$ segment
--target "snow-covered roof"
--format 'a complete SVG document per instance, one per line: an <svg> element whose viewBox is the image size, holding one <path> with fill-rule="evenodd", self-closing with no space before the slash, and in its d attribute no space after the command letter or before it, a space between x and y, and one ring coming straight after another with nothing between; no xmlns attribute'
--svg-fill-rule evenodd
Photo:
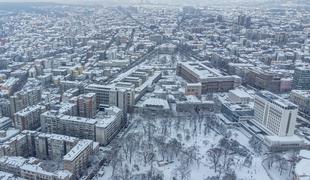
<svg viewBox="0 0 310 180"><path fill-rule="evenodd" d="M64 161L74 161L86 148L92 144L92 141L90 140L83 140L79 141L63 158Z"/></svg>
<svg viewBox="0 0 310 180"><path fill-rule="evenodd" d="M161 107L164 109L169 109L169 105L167 101L167 100L162 99L158 98L150 98L146 100L142 103L143 108L144 107L154 106Z"/></svg>

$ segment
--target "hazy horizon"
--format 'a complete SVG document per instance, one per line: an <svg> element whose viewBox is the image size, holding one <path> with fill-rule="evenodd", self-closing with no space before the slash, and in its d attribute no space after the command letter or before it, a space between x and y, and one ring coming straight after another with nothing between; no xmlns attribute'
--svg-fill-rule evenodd
<svg viewBox="0 0 310 180"><path fill-rule="evenodd" d="M290 1L300 1L298 0L0 0L0 2L14 3L25 2L48 2L55 3L70 4L74 3L72 4L99 3L108 3L137 4L144 2L148 2L158 4L156 3L167 4L174 4L179 5L183 4L194 5L206 4L215 2L216 3L222 3L241 2L245 2L250 3L257 2L261 3L262 2L285 2L283 3Z"/></svg>

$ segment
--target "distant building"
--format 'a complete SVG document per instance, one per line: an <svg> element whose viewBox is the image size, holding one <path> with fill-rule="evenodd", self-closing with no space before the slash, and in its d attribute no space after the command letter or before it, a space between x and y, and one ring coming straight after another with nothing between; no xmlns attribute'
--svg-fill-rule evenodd
<svg viewBox="0 0 310 180"><path fill-rule="evenodd" d="M288 41L288 34L284 32L280 32L282 33L277 33L275 36L275 43L278 45L285 45Z"/></svg>
<svg viewBox="0 0 310 180"><path fill-rule="evenodd" d="M34 106L28 107L22 110L17 112L14 114L13 123L16 128L22 130L35 130L40 127L40 114L46 111L45 106L37 105Z"/></svg>
<svg viewBox="0 0 310 180"><path fill-rule="evenodd" d="M252 101L253 103L253 97L249 94L243 90L239 89L233 89L235 90L230 90L228 94L228 96L229 100L233 103L243 104L247 104Z"/></svg>
<svg viewBox="0 0 310 180"><path fill-rule="evenodd" d="M275 136L292 136L294 133L298 109L296 105L270 92L266 91L261 91L256 94L254 104L254 119L253 123L257 125L264 130L267 134Z"/></svg>
<svg viewBox="0 0 310 180"><path fill-rule="evenodd" d="M239 15L238 18L238 25L247 27L247 28L251 26L251 17L244 15Z"/></svg>
<svg viewBox="0 0 310 180"><path fill-rule="evenodd" d="M35 88L25 91L20 91L13 94L15 95L11 96L10 95L10 100L11 112L12 114L25 108L29 106L32 106L38 104L41 100L41 89L39 88Z"/></svg>
<svg viewBox="0 0 310 180"><path fill-rule="evenodd" d="M1 117L0 120L0 130L5 130L12 126L12 120L8 117Z"/></svg>
<svg viewBox="0 0 310 180"><path fill-rule="evenodd" d="M13 93L17 91L21 81L20 80L19 78L11 77L9 78L8 79L4 81L6 82L0 84L0 88L1 92L5 95L9 95L8 96L13 94Z"/></svg>
<svg viewBox="0 0 310 180"><path fill-rule="evenodd" d="M202 87L201 83L187 83L185 89L185 95L201 96L201 85Z"/></svg>
<svg viewBox="0 0 310 180"><path fill-rule="evenodd" d="M221 107L221 113L228 119L233 122L236 122L245 121L253 119L254 115L254 111L253 107L250 107L250 106L246 104L224 103Z"/></svg>
<svg viewBox="0 0 310 180"><path fill-rule="evenodd" d="M310 90L292 90L290 96L290 100L297 105L298 105L298 109L299 111L302 115L303 116L309 120L310 123Z"/></svg>
<svg viewBox="0 0 310 180"><path fill-rule="evenodd" d="M198 113L199 111L212 112L214 111L215 107L215 103L214 101L204 100L192 95L188 95L190 96L186 96L184 100L182 100L176 101L176 111L179 112L193 112Z"/></svg>
<svg viewBox="0 0 310 180"><path fill-rule="evenodd" d="M295 71L293 77L293 85L294 89L309 90L310 88L310 66L306 66L302 67L299 67L295 68Z"/></svg>
<svg viewBox="0 0 310 180"><path fill-rule="evenodd" d="M82 117L90 118L94 118L96 114L97 109L96 102L96 94L94 93L90 93L86 94L83 94L79 96L78 95L77 101L78 115Z"/></svg>
<svg viewBox="0 0 310 180"><path fill-rule="evenodd" d="M1 98L0 101L0 112L2 116L11 117L12 117L11 109L10 105L10 101L7 99Z"/></svg>
<svg viewBox="0 0 310 180"><path fill-rule="evenodd" d="M133 107L134 103L134 91L132 88L120 87L115 87L107 85L103 85L91 84L86 87L85 90L86 93L96 93L96 103L98 108L103 105L107 107L111 105L112 106L116 106L120 108L125 112L129 111L127 110Z"/></svg>
<svg viewBox="0 0 310 180"><path fill-rule="evenodd" d="M265 90L270 91L274 93L279 93L281 90L281 77L280 75L276 73L271 71L263 70L255 68L251 68L247 73L245 78L245 82L249 85L254 87L260 90Z"/></svg>
<svg viewBox="0 0 310 180"><path fill-rule="evenodd" d="M233 89L241 84L241 80L239 77L235 76L229 76L221 74L221 72L216 69L207 66L202 63L198 62L180 62L182 63L178 63L177 70L177 74L185 79L187 82L192 83L201 83L201 92L202 94L218 92L226 92L232 89Z"/></svg>

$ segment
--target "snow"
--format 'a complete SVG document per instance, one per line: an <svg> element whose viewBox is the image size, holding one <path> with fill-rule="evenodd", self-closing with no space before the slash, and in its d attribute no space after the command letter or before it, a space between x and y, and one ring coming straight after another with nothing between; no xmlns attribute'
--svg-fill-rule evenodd
<svg viewBox="0 0 310 180"><path fill-rule="evenodd" d="M228 91L230 92L241 98L252 98L248 93L243 90L239 89L236 89Z"/></svg>
<svg viewBox="0 0 310 180"><path fill-rule="evenodd" d="M309 180L310 174L310 151L308 150L301 150L300 153L300 157L302 157L301 161L298 162L295 169L295 173L299 176L307 176Z"/></svg>
<svg viewBox="0 0 310 180"><path fill-rule="evenodd" d="M0 136L0 143L1 143L7 140L16 135L20 132L18 129L12 128L10 128L4 132L7 134L3 137Z"/></svg>
<svg viewBox="0 0 310 180"><path fill-rule="evenodd" d="M154 129L151 133L151 138L155 138L159 136L166 136L166 143L173 139L175 139L181 143L182 149L178 157L173 157L171 163L169 156L169 148L167 147L164 153L164 159L162 156L160 148L155 144L154 148L155 158L152 163L150 162L144 164L144 160L140 153L143 151L143 146L137 144L137 148L133 154L132 162L125 158L125 153L121 150L125 146L124 142L119 139L115 139L115 143L121 141L119 153L121 154L122 160L120 160L123 168L128 168L132 176L144 174L151 170L151 164L153 164L153 171L164 175L163 180L171 180L175 177L180 180L181 173L180 168L184 165L184 161L188 155L186 151L194 147L196 150L195 160L189 164L189 168L183 171L188 171L188 179L199 180L203 180L208 177L217 176L219 172L215 172L206 152L211 148L217 147L219 142L224 136L208 127L206 134L204 131L204 123L202 123L200 128L198 121L195 126L195 117L184 114L177 117L162 117L158 115L151 122ZM263 166L262 165L262 157L258 155L253 156L252 164L250 167L244 166L245 157L237 154L231 156L234 160L234 164L232 167L236 174L238 179L247 180L266 180L270 179ZM129 133L134 133L140 141L148 142L148 121L148 116L136 116L131 123L131 127L128 132L124 134L124 139ZM236 128L229 128L231 135L230 139L238 141L242 147L240 148L250 148L248 137ZM103 175L97 175L94 179L105 180L111 178L113 169L111 164L101 169L106 173ZM175 127L178 121L180 124L179 130ZM206 122L208 118L203 118L202 122ZM167 124L161 124L167 120L168 120ZM167 132L163 132L166 126ZM116 170L116 174L120 173ZM254 153L249 150L253 155Z"/></svg>
<svg viewBox="0 0 310 180"><path fill-rule="evenodd" d="M0 179L3 180L26 180L23 178L17 177L14 175L6 172L0 171Z"/></svg>
<svg viewBox="0 0 310 180"><path fill-rule="evenodd" d="M143 102L142 105L143 107L147 107L151 106L160 107L163 109L168 109L170 108L168 103L167 100L156 98L149 98Z"/></svg>
<svg viewBox="0 0 310 180"><path fill-rule="evenodd" d="M64 156L63 159L65 161L72 161L76 159L81 153L83 151L92 144L92 141L90 140L81 140Z"/></svg>

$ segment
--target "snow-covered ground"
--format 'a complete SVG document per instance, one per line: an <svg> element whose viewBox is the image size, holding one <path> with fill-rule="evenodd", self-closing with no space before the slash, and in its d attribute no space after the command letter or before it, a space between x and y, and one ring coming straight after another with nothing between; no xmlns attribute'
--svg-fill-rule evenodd
<svg viewBox="0 0 310 180"><path fill-rule="evenodd" d="M110 179L119 179L123 178L134 179L144 179L148 176L157 177L167 180L179 179L202 180L208 179L208 177L217 176L223 177L226 173L232 176L235 174L237 179L248 180L268 180L269 178L265 170L262 165L262 157L253 152L248 142L250 139L237 129L231 128L228 129L215 118L212 114L199 117L197 116L179 115L176 117L162 117L153 112L148 114L140 115L133 118L127 132L122 136L114 141L119 143L112 143L111 162L106 166L102 167L101 172L94 178L103 180ZM211 158L212 154L212 150L216 150L221 149L217 157ZM217 170L215 171L214 160L218 159ZM226 142L222 139L226 136ZM230 150L225 152L225 148Z"/></svg>

